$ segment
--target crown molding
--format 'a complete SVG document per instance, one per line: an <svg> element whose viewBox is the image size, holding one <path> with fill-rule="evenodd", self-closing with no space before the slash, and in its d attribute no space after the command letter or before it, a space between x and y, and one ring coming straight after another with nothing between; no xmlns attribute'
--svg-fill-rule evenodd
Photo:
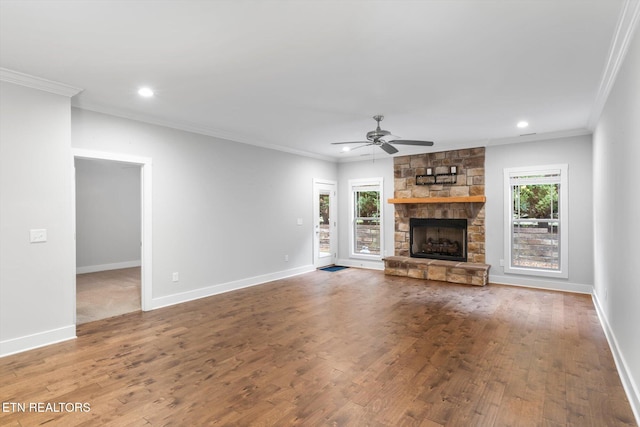
<svg viewBox="0 0 640 427"><path fill-rule="evenodd" d="M605 67L603 74L593 105L587 126L592 131L594 130L600 117L613 86L620 68L623 62L634 33L640 19L640 0L625 0L614 35Z"/></svg>
<svg viewBox="0 0 640 427"><path fill-rule="evenodd" d="M248 136L219 130L188 122L168 120L115 108L84 102L80 103L76 98L72 102L72 106L81 110L85 110L149 124L188 132L212 137L225 140L259 147L287 153L300 156L313 158L334 163L338 161L336 158L296 149L280 145L268 143Z"/></svg>
<svg viewBox="0 0 640 427"><path fill-rule="evenodd" d="M0 81L3 81L52 93L68 97L72 97L80 93L83 89L64 84L23 73L4 68L0 68Z"/></svg>
<svg viewBox="0 0 640 427"><path fill-rule="evenodd" d="M584 129L573 129L558 131L535 134L524 135L513 137L491 139L485 140L483 145L487 147L491 146L500 145L529 142L540 141L588 135L592 135L592 131L588 129Z"/></svg>

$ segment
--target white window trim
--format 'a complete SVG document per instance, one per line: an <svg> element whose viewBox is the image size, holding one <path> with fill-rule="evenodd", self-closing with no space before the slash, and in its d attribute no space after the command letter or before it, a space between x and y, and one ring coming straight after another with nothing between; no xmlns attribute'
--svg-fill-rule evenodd
<svg viewBox="0 0 640 427"><path fill-rule="evenodd" d="M568 164L553 164L539 166L508 168L504 169L504 248L504 258L505 262L504 269L505 273L535 276L561 278L568 278L569 228L568 200L569 196L568 187ZM511 227L512 212L511 211L513 204L510 178L515 175L526 175L543 174L552 170L556 171L560 171L560 184L558 213L560 225L559 235L560 269L556 271L550 270L516 267L511 265L512 244Z"/></svg>
<svg viewBox="0 0 640 427"><path fill-rule="evenodd" d="M384 208L383 204L384 196L384 186L383 177L373 177L375 178L355 179L348 180L349 188L349 193L350 225L349 229L350 251L350 258L372 260L382 260L384 252ZM371 254L369 255L355 252L355 211L354 188L363 186L366 185L375 186L379 187L380 197L380 255Z"/></svg>

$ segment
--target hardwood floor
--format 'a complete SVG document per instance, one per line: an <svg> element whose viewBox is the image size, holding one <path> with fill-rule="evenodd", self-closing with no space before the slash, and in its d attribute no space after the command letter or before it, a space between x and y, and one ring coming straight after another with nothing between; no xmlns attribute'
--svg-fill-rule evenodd
<svg viewBox="0 0 640 427"><path fill-rule="evenodd" d="M76 316L77 324L80 324L141 310L141 267L133 267L122 269L112 270L81 274L76 275Z"/></svg>
<svg viewBox="0 0 640 427"><path fill-rule="evenodd" d="M408 426L615 426L636 425L607 344L589 296L493 285L474 287L386 276L381 272L351 268L333 273L320 271L149 312L137 312L78 326L78 339L0 359L2 402L43 403L67 402L91 405L88 412L0 412L0 425L144 425L197 426L201 425Z"/></svg>

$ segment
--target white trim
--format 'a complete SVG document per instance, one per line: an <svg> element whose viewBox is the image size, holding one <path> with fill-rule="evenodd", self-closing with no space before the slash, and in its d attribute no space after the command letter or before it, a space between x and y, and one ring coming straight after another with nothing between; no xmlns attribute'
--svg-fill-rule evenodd
<svg viewBox="0 0 640 427"><path fill-rule="evenodd" d="M491 283L503 285L541 289L566 292L584 294L591 294L593 291L593 285L553 280L542 278L525 277L520 275L516 276L495 275L490 272L488 282Z"/></svg>
<svg viewBox="0 0 640 427"><path fill-rule="evenodd" d="M511 274L524 275L565 279L569 277L568 265L569 243L569 221L568 202L569 196L568 173L568 164L553 164L522 167L505 168L503 172L504 212L504 252L503 256L505 261L504 272ZM556 271L540 269L517 267L511 266L512 243L511 230L512 223L511 210L513 205L511 188L513 175L521 175L538 174L559 171L560 184L559 201L559 216L558 221L560 225L560 240L559 253L560 270Z"/></svg>
<svg viewBox="0 0 640 427"><path fill-rule="evenodd" d="M161 119L144 114L127 111L117 108L94 104L90 104L85 101L76 98L72 100L72 106L81 109L133 120L141 122L170 128L226 140L297 155L336 163L337 158L327 156L267 142L257 139L253 136L244 135L240 133L224 131L185 121L174 121L165 119Z"/></svg>
<svg viewBox="0 0 640 427"><path fill-rule="evenodd" d="M385 252L384 239L384 177L373 177L371 178L365 178L351 179L348 181L349 193L349 258L354 259L374 261L381 261ZM359 187L361 186L370 186L377 187L380 194L379 200L380 226L380 255L368 255L355 252L355 214L354 191L354 187Z"/></svg>
<svg viewBox="0 0 640 427"><path fill-rule="evenodd" d="M588 127L592 132L596 127L620 69L623 63L634 33L640 19L640 1L634 0L626 0L622 8L609 52L606 65L602 76L600 84L593 103L591 112L588 121Z"/></svg>
<svg viewBox="0 0 640 427"><path fill-rule="evenodd" d="M152 164L152 159L148 157L132 156L132 155L117 153L106 152L79 148L72 148L73 157L78 158L95 159L117 161L141 165Z"/></svg>
<svg viewBox="0 0 640 427"><path fill-rule="evenodd" d="M178 304L240 289L259 285L273 281L295 276L315 271L315 268L312 264L292 269L238 280L230 282L218 284L185 292L152 299L150 307L151 310Z"/></svg>
<svg viewBox="0 0 640 427"><path fill-rule="evenodd" d="M144 311L150 310L152 306L152 213L152 159L147 157L140 157L117 153L113 153L82 149L76 148L72 148L72 155L76 158L98 159L122 162L136 164L141 166L141 210L142 230L141 243L142 241L141 260L141 309ZM73 201L75 210L75 198Z"/></svg>
<svg viewBox="0 0 640 427"><path fill-rule="evenodd" d="M129 261L114 263L98 265L94 265L79 267L76 268L76 274L83 274L103 271L107 271L128 268L137 267L141 266L141 260L132 260L134 261Z"/></svg>
<svg viewBox="0 0 640 427"><path fill-rule="evenodd" d="M68 97L72 97L83 91L83 89L57 82L38 77L4 68L0 68L0 81L4 81L10 83L32 88Z"/></svg>
<svg viewBox="0 0 640 427"><path fill-rule="evenodd" d="M313 246L312 250L313 254L313 263L316 268L327 266L335 263L337 256L337 249L339 240L338 233L338 185L337 181L317 178L313 178L312 181L313 186L312 190L313 198ZM330 225L330 245L331 257L319 258L319 223L317 215L319 208L319 195L321 190L328 190L330 193L330 222L334 223Z"/></svg>
<svg viewBox="0 0 640 427"><path fill-rule="evenodd" d="M634 382L632 375L631 377L629 366L623 354L620 350L616 337L608 322L607 318L598 298L596 293L592 291L592 297L596 312L610 347L623 387L625 391L636 420L636 424L640 425L640 386Z"/></svg>
<svg viewBox="0 0 640 427"><path fill-rule="evenodd" d="M342 266L359 268L375 270L384 271L384 260L375 260L353 259L338 259L336 264Z"/></svg>
<svg viewBox="0 0 640 427"><path fill-rule="evenodd" d="M77 338L76 337L76 325L68 325L68 326L11 339L0 341L0 357L3 357L22 352Z"/></svg>

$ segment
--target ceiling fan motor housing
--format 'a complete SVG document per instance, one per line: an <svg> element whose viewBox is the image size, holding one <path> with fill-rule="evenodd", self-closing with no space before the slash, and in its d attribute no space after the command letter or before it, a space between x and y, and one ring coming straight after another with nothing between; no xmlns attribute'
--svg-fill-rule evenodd
<svg viewBox="0 0 640 427"><path fill-rule="evenodd" d="M390 131L380 129L379 125L376 130L368 132L366 136L369 141L377 142L382 137L390 135Z"/></svg>

